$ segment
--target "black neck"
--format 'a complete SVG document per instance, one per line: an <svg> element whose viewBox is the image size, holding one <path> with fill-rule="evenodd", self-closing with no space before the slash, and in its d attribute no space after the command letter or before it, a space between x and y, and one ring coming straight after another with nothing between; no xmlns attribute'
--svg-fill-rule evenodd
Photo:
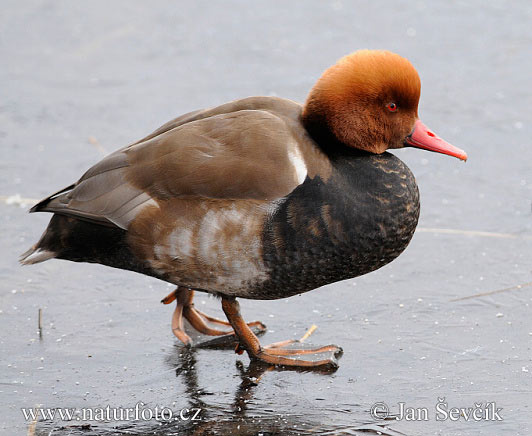
<svg viewBox="0 0 532 436"><path fill-rule="evenodd" d="M352 155L372 155L372 153L349 146L337 139L337 138L330 129L325 118L319 114L314 114L313 116L301 117L301 121L307 131L311 137L325 154L332 160L336 160L336 158Z"/></svg>

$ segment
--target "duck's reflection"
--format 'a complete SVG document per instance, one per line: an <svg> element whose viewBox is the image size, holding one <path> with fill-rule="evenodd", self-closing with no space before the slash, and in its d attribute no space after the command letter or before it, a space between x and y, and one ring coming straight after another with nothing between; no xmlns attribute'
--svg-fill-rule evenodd
<svg viewBox="0 0 532 436"><path fill-rule="evenodd" d="M251 361L247 366L240 361L236 363L238 382L232 401L226 398L220 402L219 395L202 387L201 379L198 374L197 357L199 350L176 345L170 354L166 355L165 364L175 372L176 382L183 384L185 398L181 398L176 409L186 410L184 419L160 422L133 422L118 425L98 423L93 424L57 426L52 424L39 425L35 435L40 436L48 435L52 429L54 435L78 435L88 436L104 434L123 434L161 436L176 435L183 436L218 435L222 436L281 435L285 436L327 434L359 434L354 431L360 429L370 434L392 434L379 424L368 427L354 427L343 425L330 426L321 422L319 416L309 410L296 414L280 401L275 403L279 410L276 414L272 410L266 411L263 406L258 406L254 400L254 396L261 384L271 379L267 376L269 371L294 371L294 369L284 369L265 364L261 362ZM298 372L308 372L298 368ZM227 371L220 371L228 376ZM181 410L173 410L178 414ZM194 414L199 409L199 414Z"/></svg>
<svg viewBox="0 0 532 436"><path fill-rule="evenodd" d="M176 353L179 362L175 370L176 376L183 381L191 409L200 409L208 413L209 407L202 398L212 393L200 387L196 367L197 362L196 357L197 349L176 346ZM236 365L241 381L236 390L234 400L231 408L232 414L236 417L245 417L247 409L247 404L253 397L254 392L265 372L273 370L274 366L255 361L251 361L247 367L240 361L236 361ZM175 360L169 360L168 363L174 366Z"/></svg>
<svg viewBox="0 0 532 436"><path fill-rule="evenodd" d="M208 405L200 398L207 393L199 388L198 379L196 368L196 350L185 347L175 347L178 355L178 364L175 370L176 377L182 380L185 385L185 391L189 401L189 405L191 409L199 409L204 410Z"/></svg>
<svg viewBox="0 0 532 436"><path fill-rule="evenodd" d="M241 361L236 361L236 366L240 380L235 392L231 406L222 408L207 404L204 398L211 393L200 386L196 365L196 356L197 350L176 346L175 354L166 362L175 368L176 375L184 384L190 408L202 408L201 420L193 423L189 423L186 429L181 426L179 434L204 435L212 434L223 435L243 435L270 434L295 435L316 434L311 428L316 428L316 424L305 423L300 417L293 418L283 413L283 417L269 415L259 416L248 416L248 408L263 377L268 371L284 371L280 368L252 360L247 366ZM175 429L175 425L169 424L171 426Z"/></svg>
<svg viewBox="0 0 532 436"><path fill-rule="evenodd" d="M219 435L224 436L279 435L288 436L297 435L301 436L323 434L333 435L348 434L376 434L397 436L404 433L389 429L386 422L370 423L359 422L355 425L342 425L332 426L324 424L309 411L308 416L300 414L296 415L290 410L283 410L283 404L278 404L280 410L279 414L267 413L257 413L256 403L254 410L249 410L249 405L253 403L253 397L261 383L266 382L262 379L270 371L287 371L310 372L301 368L281 368L256 361L252 361L246 366L240 361L236 362L240 382L236 389L231 407L219 407L205 402L201 399L210 393L200 387L196 367L196 349L189 349L176 345L175 357L167 362L177 369L175 374L184 381L190 406L202 408L203 413L200 421L179 427L179 435ZM177 426L171 424L162 432L149 434L172 434L169 430L177 430ZM175 367L176 360L180 363Z"/></svg>
<svg viewBox="0 0 532 436"><path fill-rule="evenodd" d="M252 399L255 388L257 387L263 375L266 371L270 371L275 368L271 365L267 365L261 362L251 361L247 368L244 365L241 361L237 361L236 365L240 373L241 382L236 391L233 406L233 411L234 415L241 417L245 416L247 409L247 403Z"/></svg>

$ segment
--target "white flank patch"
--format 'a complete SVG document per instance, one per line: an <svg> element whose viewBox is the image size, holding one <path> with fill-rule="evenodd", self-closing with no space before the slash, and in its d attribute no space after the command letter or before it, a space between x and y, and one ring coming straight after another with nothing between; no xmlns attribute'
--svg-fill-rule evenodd
<svg viewBox="0 0 532 436"><path fill-rule="evenodd" d="M168 239L169 252L170 256L174 259L182 259L191 257L193 255L193 251L192 230L185 228L176 228L170 235Z"/></svg>
<svg viewBox="0 0 532 436"><path fill-rule="evenodd" d="M304 160L298 147L296 142L294 141L288 152L288 156L291 163L294 167L297 177L298 182L299 184L303 183L307 175L307 168L305 164Z"/></svg>
<svg viewBox="0 0 532 436"><path fill-rule="evenodd" d="M235 202L223 208L210 208L206 203L204 207L204 214L198 218L178 217L172 230L166 238L154 246L154 258L150 261L153 268L162 272L170 273L170 279L175 283L185 283L193 287L216 290L229 295L237 294L246 290L253 284L267 279L266 268L262 261L261 238L258 229L260 223L278 207L277 202L263 205L250 205L245 202Z"/></svg>
<svg viewBox="0 0 532 436"><path fill-rule="evenodd" d="M239 226L249 218L233 205L232 207L214 211L209 211L203 218L200 224L198 251L198 257L210 266L216 277L216 286L227 291L231 289L235 290L244 287L244 282L265 279L262 264L260 258L260 242L253 233L253 226L243 226L241 233L226 235L225 230L234 226Z"/></svg>
<svg viewBox="0 0 532 436"><path fill-rule="evenodd" d="M198 243L197 245L199 258L207 264L211 265L216 263L217 255L214 247L217 247L220 240L220 235L223 228L223 215L217 211L209 210L203 217L200 223L200 229L198 233Z"/></svg>
<svg viewBox="0 0 532 436"><path fill-rule="evenodd" d="M156 260L160 260L165 256L166 252L165 246L161 244L156 244L154 248L154 252L155 258Z"/></svg>

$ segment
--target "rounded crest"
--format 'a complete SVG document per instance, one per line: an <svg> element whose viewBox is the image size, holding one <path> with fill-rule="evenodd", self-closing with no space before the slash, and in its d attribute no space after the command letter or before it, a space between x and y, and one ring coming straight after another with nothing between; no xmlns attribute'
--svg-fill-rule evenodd
<svg viewBox="0 0 532 436"><path fill-rule="evenodd" d="M309 94L303 109L303 122L312 135L316 134L322 137L330 136L346 145L376 153L382 153L388 148L396 148L401 147L405 136L409 134L415 122L420 93L420 80L417 72L408 60L392 52L379 50L360 50L344 57L323 73Z"/></svg>

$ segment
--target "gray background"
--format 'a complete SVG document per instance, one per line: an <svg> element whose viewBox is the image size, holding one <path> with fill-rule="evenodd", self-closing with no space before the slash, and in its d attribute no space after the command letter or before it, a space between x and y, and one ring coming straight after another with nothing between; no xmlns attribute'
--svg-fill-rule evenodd
<svg viewBox="0 0 532 436"><path fill-rule="evenodd" d="M2 220L0 274L0 433L12 435L28 432L20 407L133 407L138 401L173 408L201 406L203 419L197 426L186 423L94 423L83 432L77 423L38 423L37 434L111 434L115 433L208 434L358 434L361 426L367 425L365 434L401 432L410 435L529 435L531 430L532 358L532 286L460 301L454 299L531 282L532 226L532 183L530 135L531 5L525 1L414 1L376 2L348 1L189 2L91 1L3 1L0 19L0 212ZM53 261L32 267L19 267L17 257L39 238L50 215L26 213L31 202L71 183L107 152L137 140L171 118L188 111L252 95L276 95L302 101L319 74L340 57L359 48L386 48L410 58L422 77L421 118L442 137L469 152L469 162L417 150L395 151L415 173L421 193L422 210L419 229L405 253L391 264L367 276L332 285L278 302L241 301L244 317L263 320L269 327L265 342L301 336L313 322L319 327L310 340L315 344L339 343L346 351L335 375L268 370L254 384L256 372L240 375L237 360L247 369L249 359L226 350L198 350L186 354L170 333L171 309L158 301L171 290L164 282L100 266ZM474 407L474 403L492 401L502 408L503 422L435 421L435 404L443 396L451 407ZM429 409L429 421L374 421L369 412L372 404L383 400L396 412L398 402ZM221 314L218 301L201 295L196 302L208 312ZM43 308L43 339L36 332L38 308Z"/></svg>

